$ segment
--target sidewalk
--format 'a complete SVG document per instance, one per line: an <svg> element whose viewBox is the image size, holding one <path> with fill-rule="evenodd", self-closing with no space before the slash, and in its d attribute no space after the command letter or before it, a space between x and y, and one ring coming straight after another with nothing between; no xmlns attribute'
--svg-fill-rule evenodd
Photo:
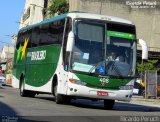
<svg viewBox="0 0 160 122"><path fill-rule="evenodd" d="M132 100L129 102L132 104L142 105L156 107L160 107L160 99L146 99L142 97L144 96L139 96L133 95Z"/></svg>

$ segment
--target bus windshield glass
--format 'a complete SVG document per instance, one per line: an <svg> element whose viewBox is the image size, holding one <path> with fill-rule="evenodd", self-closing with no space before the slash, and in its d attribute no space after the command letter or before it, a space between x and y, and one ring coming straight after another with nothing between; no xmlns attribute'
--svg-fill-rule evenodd
<svg viewBox="0 0 160 122"><path fill-rule="evenodd" d="M107 23L103 21L99 21L79 20L75 20L75 42L72 53L71 60L71 68L73 71L77 71L87 73L91 73L97 75L104 75L122 77L127 77L133 75L134 75L136 53L136 51L133 51L136 49L135 44L135 38L134 29L129 30L133 32L125 32L124 29L121 29L121 26L119 26ZM125 26L122 27L125 28Z"/></svg>

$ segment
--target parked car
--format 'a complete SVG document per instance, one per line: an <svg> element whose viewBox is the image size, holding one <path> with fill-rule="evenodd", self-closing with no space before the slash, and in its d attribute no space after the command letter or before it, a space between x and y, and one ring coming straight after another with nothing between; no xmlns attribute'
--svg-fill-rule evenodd
<svg viewBox="0 0 160 122"><path fill-rule="evenodd" d="M4 75L0 75L0 84L2 85L6 85L6 79Z"/></svg>
<svg viewBox="0 0 160 122"><path fill-rule="evenodd" d="M133 92L133 94L137 95L141 95L144 96L144 95L145 91L144 93L145 89L144 84L143 84L139 81L137 80L134 85Z"/></svg>

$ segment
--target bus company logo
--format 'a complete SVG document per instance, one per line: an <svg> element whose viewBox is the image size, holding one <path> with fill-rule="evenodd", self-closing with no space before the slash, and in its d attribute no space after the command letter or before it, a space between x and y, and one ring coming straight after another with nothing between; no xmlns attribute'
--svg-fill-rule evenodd
<svg viewBox="0 0 160 122"><path fill-rule="evenodd" d="M42 51L28 52L31 53L31 61L38 60L45 60L46 56L46 50L42 50ZM27 55L28 55L28 54L27 53Z"/></svg>
<svg viewBox="0 0 160 122"><path fill-rule="evenodd" d="M25 39L23 47L20 43L20 45L17 51L17 55L16 62L18 62L21 58L21 61L24 57L25 59L25 54L27 46L28 45L29 37Z"/></svg>
<svg viewBox="0 0 160 122"><path fill-rule="evenodd" d="M105 78L100 78L100 81L102 86L106 86L109 82L109 77Z"/></svg>
<svg viewBox="0 0 160 122"><path fill-rule="evenodd" d="M9 116L2 116L1 119L2 122L18 122L18 117L14 117L13 115L13 117Z"/></svg>
<svg viewBox="0 0 160 122"><path fill-rule="evenodd" d="M27 57L31 59L31 61L40 60L45 60L46 58L46 50L42 50L40 51L28 52L27 55Z"/></svg>

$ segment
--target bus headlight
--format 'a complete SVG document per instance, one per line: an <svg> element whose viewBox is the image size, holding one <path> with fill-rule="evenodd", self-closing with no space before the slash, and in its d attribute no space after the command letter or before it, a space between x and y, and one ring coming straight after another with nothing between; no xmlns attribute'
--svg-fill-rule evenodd
<svg viewBox="0 0 160 122"><path fill-rule="evenodd" d="M87 83L84 82L79 80L73 79L69 79L70 82L78 85L83 85L84 87Z"/></svg>
<svg viewBox="0 0 160 122"><path fill-rule="evenodd" d="M121 86L120 85L119 90L132 90L133 89L133 85L127 85L125 86Z"/></svg>

